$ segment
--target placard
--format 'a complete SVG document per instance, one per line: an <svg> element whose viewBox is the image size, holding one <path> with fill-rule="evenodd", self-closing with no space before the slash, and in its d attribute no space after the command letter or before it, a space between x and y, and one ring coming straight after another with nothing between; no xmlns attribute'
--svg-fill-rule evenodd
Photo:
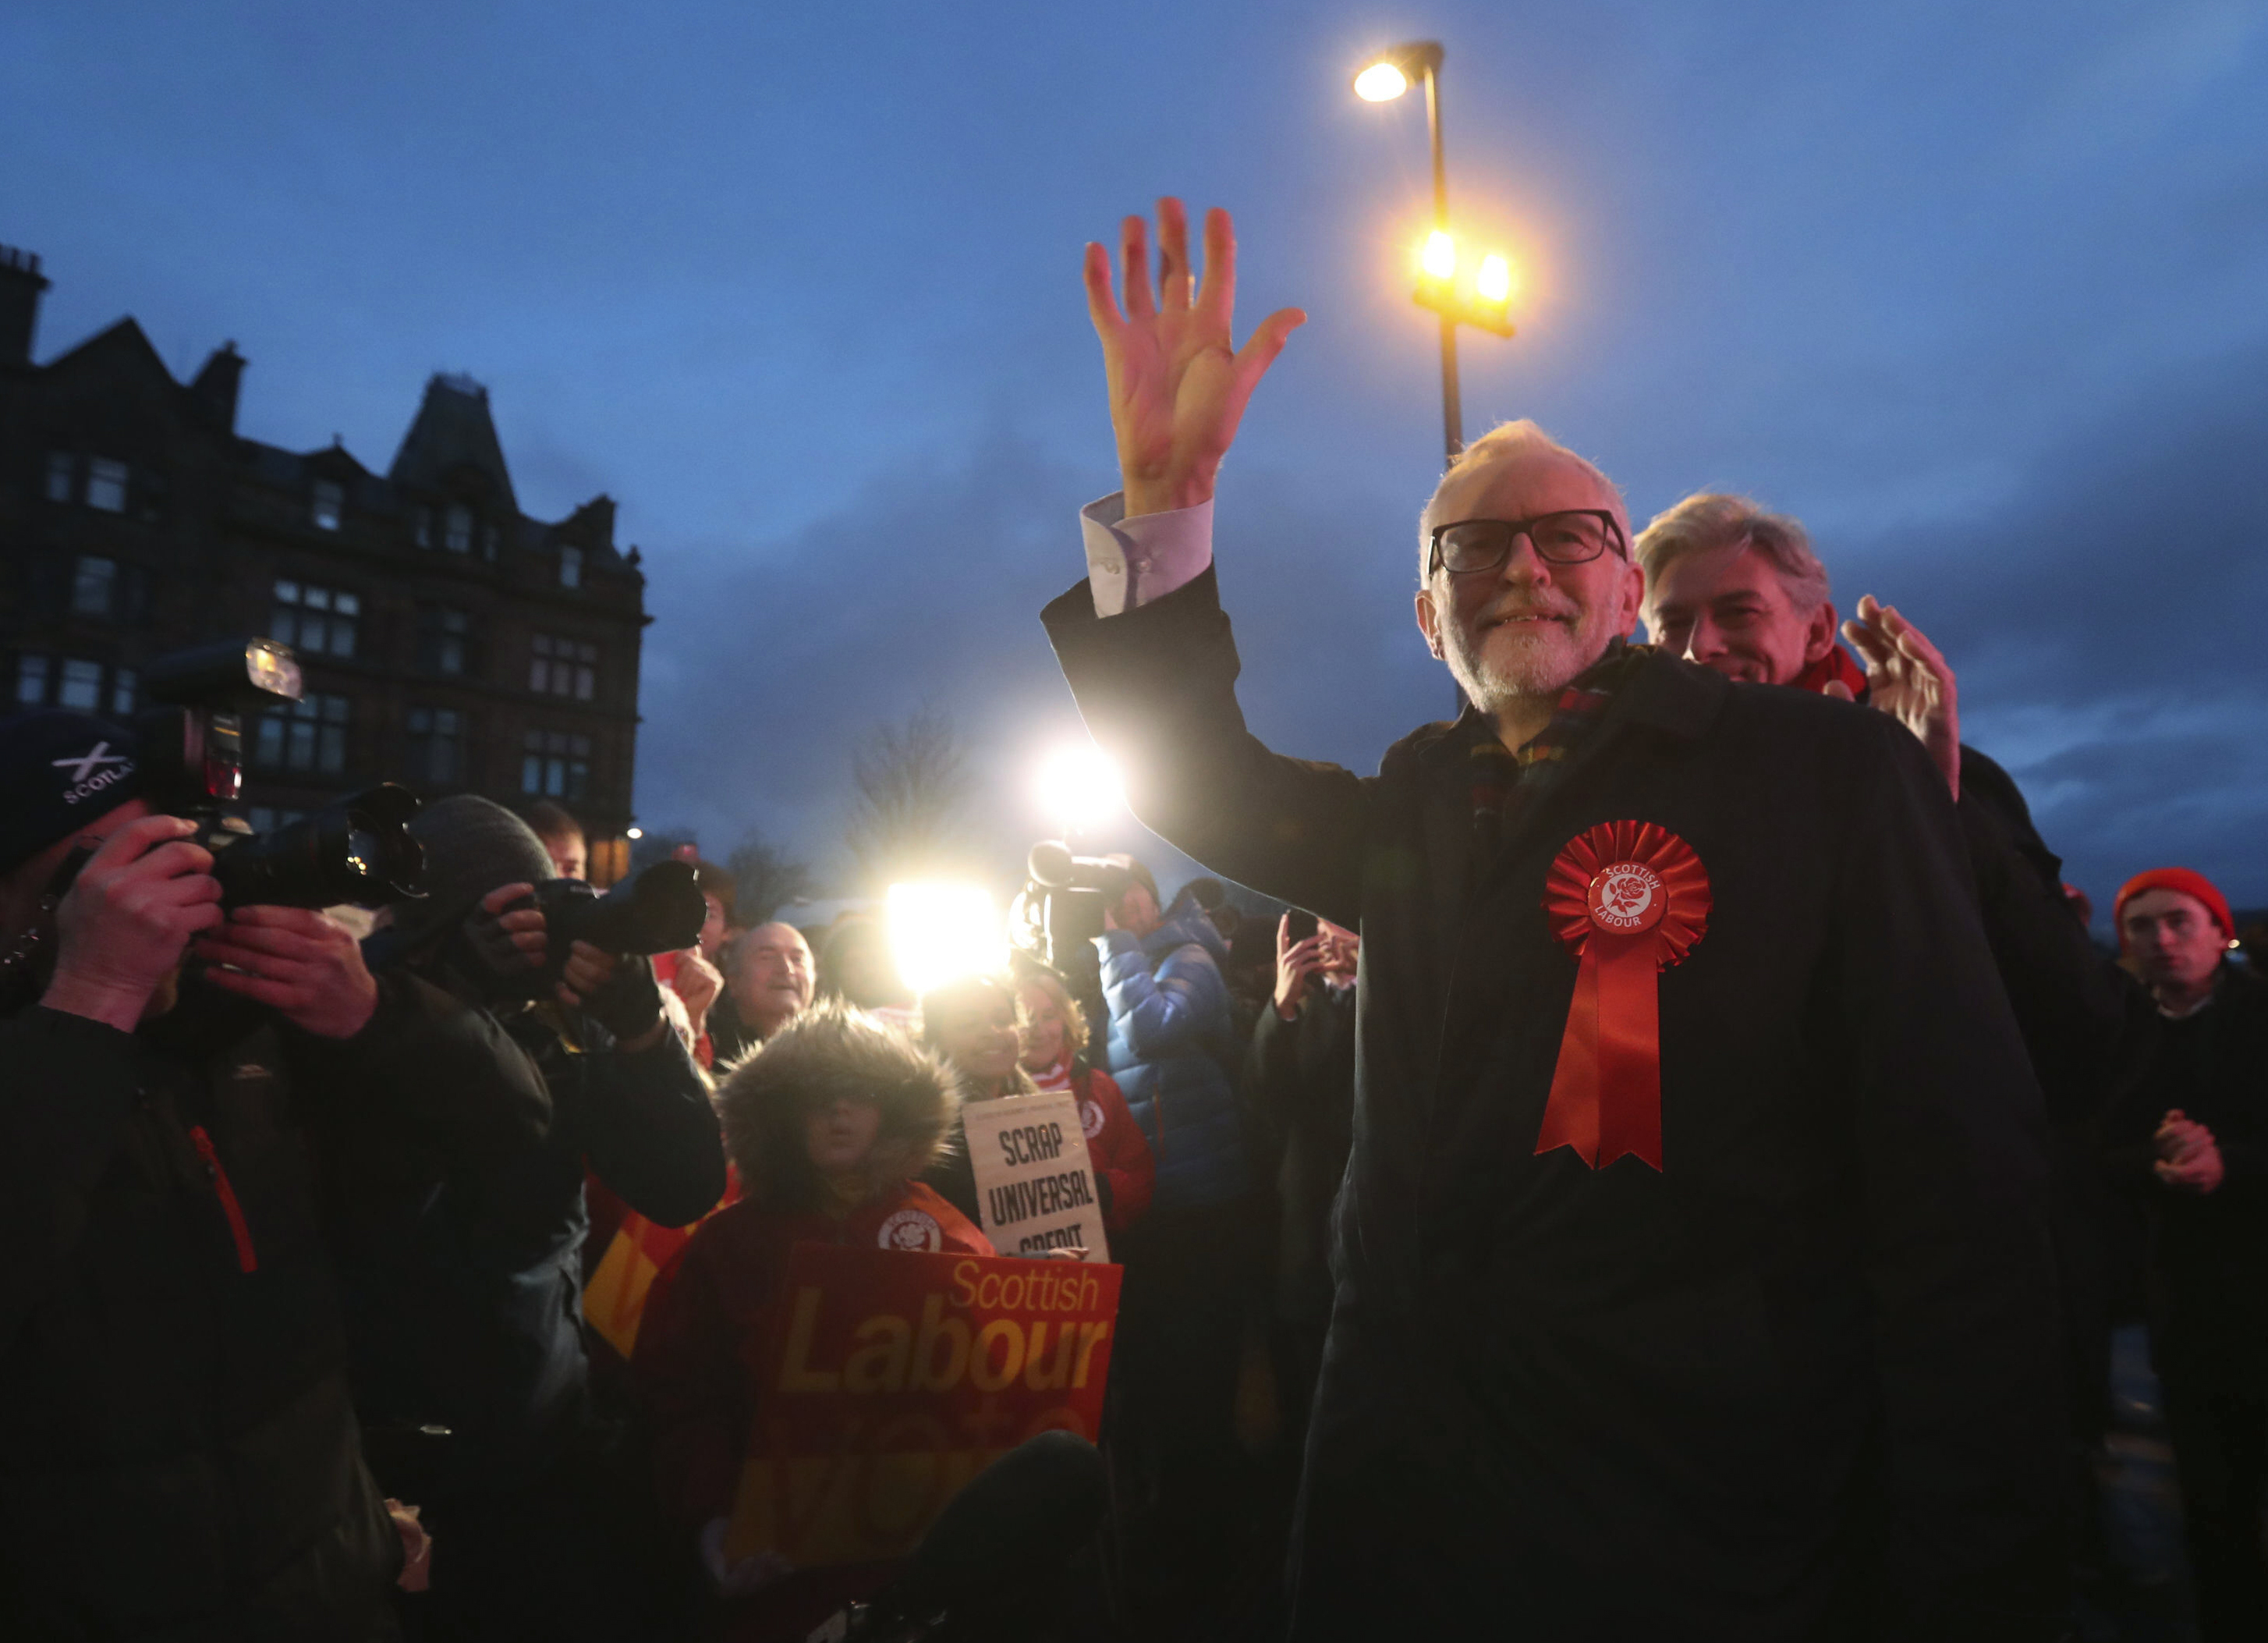
<svg viewBox="0 0 2268 1643"><path fill-rule="evenodd" d="M1108 1262L1109 1255L1095 1180L1076 1096L1067 1091L966 1102L961 1111L983 1232L1003 1256L1035 1256L1057 1249L1084 1249L1086 1261Z"/></svg>
<svg viewBox="0 0 2268 1643"><path fill-rule="evenodd" d="M1092 1440L1098 1434L1119 1295L1121 1268L1105 1264L897 1251L806 1243L792 1251L757 1389L757 1410L725 1549L733 1560L770 1550L799 1568L903 1557L960 1488L1000 1455L1042 1430L1066 1430Z"/></svg>

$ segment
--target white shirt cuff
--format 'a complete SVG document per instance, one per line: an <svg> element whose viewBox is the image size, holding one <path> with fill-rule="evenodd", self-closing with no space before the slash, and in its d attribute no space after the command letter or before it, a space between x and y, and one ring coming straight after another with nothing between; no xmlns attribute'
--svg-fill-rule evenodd
<svg viewBox="0 0 2268 1643"><path fill-rule="evenodd" d="M1213 504L1210 499L1195 506L1124 519L1123 491L1092 503L1081 510L1080 519L1096 615L1108 617L1156 600L1194 580L1211 564Z"/></svg>

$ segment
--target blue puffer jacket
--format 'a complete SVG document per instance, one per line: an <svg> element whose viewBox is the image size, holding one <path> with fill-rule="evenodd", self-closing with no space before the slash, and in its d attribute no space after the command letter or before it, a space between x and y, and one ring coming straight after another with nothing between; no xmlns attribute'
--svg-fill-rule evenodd
<svg viewBox="0 0 2268 1643"><path fill-rule="evenodd" d="M1160 925L1144 939L1116 930L1096 938L1108 1010L1108 1070L1118 1084L1158 1162L1152 1212L1233 1200L1248 1190L1248 1169L1241 1114L1226 1065L1234 1051L1230 1002L1220 967L1228 955L1224 943L1195 901L1185 895L1177 898Z"/></svg>

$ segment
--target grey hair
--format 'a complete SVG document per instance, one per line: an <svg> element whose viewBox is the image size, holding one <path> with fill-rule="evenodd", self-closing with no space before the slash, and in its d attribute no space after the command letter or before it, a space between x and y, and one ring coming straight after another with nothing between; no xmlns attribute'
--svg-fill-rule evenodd
<svg viewBox="0 0 2268 1643"><path fill-rule="evenodd" d="M1611 500L1611 509L1628 544L1631 535L1626 502L1618 486L1596 465L1554 439L1534 421L1525 418L1501 422L1461 449L1419 515L1418 569L1421 586L1428 576L1433 512L1443 490L1455 478L1471 470L1522 458L1545 455L1565 459L1587 472Z"/></svg>
<svg viewBox="0 0 2268 1643"><path fill-rule="evenodd" d="M1703 492L1689 496L1655 517L1636 541L1635 556L1646 577L1646 612L1653 610L1653 593L1661 571L1685 556L1739 545L1755 548L1777 571L1794 606L1807 613L1832 599L1829 572L1813 550L1803 526L1793 517L1772 513L1749 498L1727 494Z"/></svg>

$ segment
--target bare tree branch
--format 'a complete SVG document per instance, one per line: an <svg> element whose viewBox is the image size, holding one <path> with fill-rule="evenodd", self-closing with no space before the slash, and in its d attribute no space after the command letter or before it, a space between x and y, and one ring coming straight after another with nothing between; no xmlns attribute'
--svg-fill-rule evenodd
<svg viewBox="0 0 2268 1643"><path fill-rule="evenodd" d="M731 852L725 861L735 884L735 916L739 925L748 928L769 921L784 904L812 895L817 881L812 868L752 829Z"/></svg>
<svg viewBox="0 0 2268 1643"><path fill-rule="evenodd" d="M973 776L968 767L968 752L948 713L926 705L897 722L878 726L853 754L853 794L842 839L857 879L872 893L895 880L951 871L967 853Z"/></svg>

